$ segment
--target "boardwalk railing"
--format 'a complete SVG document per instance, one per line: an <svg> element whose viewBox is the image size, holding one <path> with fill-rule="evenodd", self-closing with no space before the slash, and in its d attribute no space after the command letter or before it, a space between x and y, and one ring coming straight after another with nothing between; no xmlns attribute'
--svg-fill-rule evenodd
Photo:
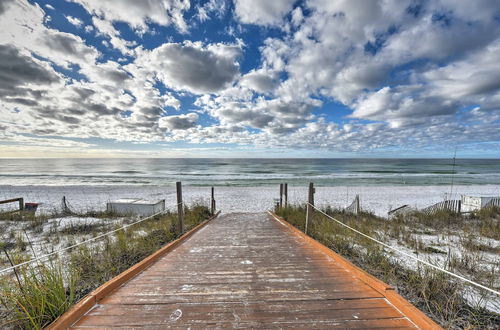
<svg viewBox="0 0 500 330"><path fill-rule="evenodd" d="M461 209L461 201L459 200L447 200L440 202L425 208L421 210L423 212L428 214L433 213L440 211L446 210L457 213L460 213Z"/></svg>

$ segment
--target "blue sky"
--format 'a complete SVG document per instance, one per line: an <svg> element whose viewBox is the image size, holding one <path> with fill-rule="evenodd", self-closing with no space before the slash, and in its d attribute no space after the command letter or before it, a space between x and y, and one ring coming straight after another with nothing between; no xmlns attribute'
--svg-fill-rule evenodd
<svg viewBox="0 0 500 330"><path fill-rule="evenodd" d="M496 1L427 1L241 0L153 0L145 1L123 0L19 1L7 0L0 3L0 78L0 157L452 157L456 147L459 157L500 157L500 4Z"/></svg>

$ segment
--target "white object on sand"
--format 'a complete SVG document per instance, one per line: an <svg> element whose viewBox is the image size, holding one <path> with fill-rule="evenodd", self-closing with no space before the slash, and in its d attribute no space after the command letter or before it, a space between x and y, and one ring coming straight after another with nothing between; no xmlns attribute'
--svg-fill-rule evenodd
<svg viewBox="0 0 500 330"><path fill-rule="evenodd" d="M165 210L165 200L153 201L134 198L124 198L113 201L107 203L107 211L121 215L133 215L146 216L154 214L161 212Z"/></svg>

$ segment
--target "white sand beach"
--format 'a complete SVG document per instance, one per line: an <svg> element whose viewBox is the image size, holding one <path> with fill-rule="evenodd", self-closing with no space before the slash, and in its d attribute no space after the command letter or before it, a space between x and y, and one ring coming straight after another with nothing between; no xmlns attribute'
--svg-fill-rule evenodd
<svg viewBox="0 0 500 330"><path fill-rule="evenodd" d="M135 197L154 200L165 199L167 208L174 208L176 204L175 187L144 186L14 186L0 185L0 199L23 197L26 202L40 202L39 212L49 213L60 209L62 196L66 196L69 206L76 211L105 210L106 202L120 198L131 198ZM443 200L445 194L450 194L450 186L443 185L435 186L400 186L382 185L378 186L350 186L316 187L315 201L318 206L327 205L341 208L350 204L356 194L360 195L361 207L380 216L386 216L389 210L405 204L419 208L424 207ZM279 198L279 185L253 187L215 186L215 196L217 203L217 208L224 212L257 212L272 208L274 198ZM466 185L454 186L452 198L459 199L461 194L488 196L500 196L500 184L492 185ZM210 196L210 187L188 186L183 186L183 193L184 201L188 204L196 202L207 202ZM307 187L297 186L289 186L289 203L302 203L306 201L307 195Z"/></svg>

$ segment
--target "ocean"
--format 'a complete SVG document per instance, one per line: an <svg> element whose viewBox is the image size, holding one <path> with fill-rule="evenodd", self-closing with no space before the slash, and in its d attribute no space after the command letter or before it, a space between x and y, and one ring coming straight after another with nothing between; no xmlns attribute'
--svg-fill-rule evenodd
<svg viewBox="0 0 500 330"><path fill-rule="evenodd" d="M454 166L452 159L228 159L128 159L103 158L99 159L0 159L0 185L17 186L104 186L108 185L143 186L173 186L176 181L182 181L185 186L233 186L246 187L269 186L286 181L289 185L303 186L312 181L318 186L393 186L410 185L414 186L443 185L490 185L500 184L500 159L457 159Z"/></svg>

